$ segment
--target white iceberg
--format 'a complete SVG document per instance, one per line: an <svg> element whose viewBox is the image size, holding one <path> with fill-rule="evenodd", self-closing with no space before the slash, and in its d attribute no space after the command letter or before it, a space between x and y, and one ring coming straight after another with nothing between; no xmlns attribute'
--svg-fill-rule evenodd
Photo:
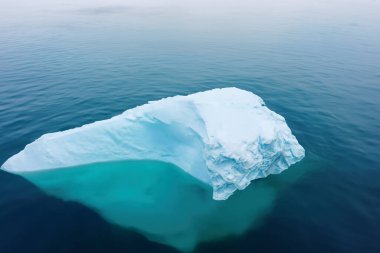
<svg viewBox="0 0 380 253"><path fill-rule="evenodd" d="M200 243L242 233L255 226L273 205L277 195L285 187L296 180L307 168L303 165L302 170L294 170L263 180L258 180L244 191L229 197L237 189L244 189L252 180L279 173L304 157L304 150L292 134L283 117L269 110L261 99L253 93L235 88L224 88L183 96L172 97L152 102L126 111L122 114L112 118L65 131L45 135L26 146L24 150L10 158L2 165L2 169L22 176L34 183L49 194L65 200L76 201L90 207L111 223L144 234L148 239L172 246L183 251L190 251Z"/></svg>
<svg viewBox="0 0 380 253"><path fill-rule="evenodd" d="M130 160L155 160L173 164L213 188L213 198L217 200L227 199L236 189L243 190L253 180L281 172L304 157L305 151L292 134L283 117L268 109L261 98L250 92L235 88L225 88L206 91L184 96L177 96L151 102L126 111L120 115L80 127L60 132L46 134L25 147L25 149L10 158L2 165L2 169L14 173L33 172L103 162Z"/></svg>

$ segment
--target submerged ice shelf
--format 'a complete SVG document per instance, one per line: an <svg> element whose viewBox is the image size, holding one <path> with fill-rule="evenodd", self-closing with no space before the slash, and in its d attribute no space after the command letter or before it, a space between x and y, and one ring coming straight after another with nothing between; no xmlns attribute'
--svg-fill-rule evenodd
<svg viewBox="0 0 380 253"><path fill-rule="evenodd" d="M213 198L217 200L227 199L237 189L241 190L247 187L252 180L281 172L304 157L304 150L292 134L283 117L268 109L261 98L250 92L235 88L224 88L201 92L186 96L177 96L151 102L126 111L116 117L60 132L46 134L27 146L20 152L10 158L2 165L2 169L14 173L34 172L101 162L128 160L155 160L174 164L189 174L207 184L213 188Z"/></svg>

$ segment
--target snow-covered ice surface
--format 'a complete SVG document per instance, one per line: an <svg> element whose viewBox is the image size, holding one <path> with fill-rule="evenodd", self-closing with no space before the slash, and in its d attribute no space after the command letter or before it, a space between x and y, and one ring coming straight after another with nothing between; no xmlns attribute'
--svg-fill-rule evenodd
<svg viewBox="0 0 380 253"><path fill-rule="evenodd" d="M46 134L25 147L25 149L10 158L2 165L2 169L14 173L20 173L47 170L94 163L124 160L155 160L174 164L192 176L212 186L214 200L226 200L236 189L243 190L253 180L281 172L304 157L305 151L292 134L283 117L268 109L261 98L250 92L236 88L223 88L182 96L171 97L151 102L126 111L120 115L80 127L60 132Z"/></svg>

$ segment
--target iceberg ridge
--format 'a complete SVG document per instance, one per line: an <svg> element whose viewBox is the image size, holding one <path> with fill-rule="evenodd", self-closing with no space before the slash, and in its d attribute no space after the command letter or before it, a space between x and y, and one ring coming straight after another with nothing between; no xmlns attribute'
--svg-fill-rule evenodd
<svg viewBox="0 0 380 253"><path fill-rule="evenodd" d="M110 119L96 122L65 131L46 134L25 147L25 149L10 158L2 165L2 169L14 173L33 172L101 162L124 160L156 160L174 164L192 176L212 186L214 200L225 200L235 191L244 189L253 180L281 172L304 157L305 151L292 134L283 117L268 109L262 99L253 93L236 88L223 88L182 96L170 97L138 106Z"/></svg>

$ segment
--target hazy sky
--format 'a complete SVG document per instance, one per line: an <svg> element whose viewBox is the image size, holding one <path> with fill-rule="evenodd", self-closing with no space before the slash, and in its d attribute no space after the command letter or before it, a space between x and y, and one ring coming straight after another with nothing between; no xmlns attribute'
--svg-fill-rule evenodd
<svg viewBox="0 0 380 253"><path fill-rule="evenodd" d="M260 0L148 0L81 0L77 1L59 0L0 0L0 27L10 27L21 26L25 24L42 24L47 25L60 22L60 20L75 20L82 14L84 23L90 16L112 16L113 21L122 20L129 24L149 22L154 25L159 23L163 26L169 27L173 25L182 26L187 29L209 26L233 26L243 29L250 26L261 27L266 30L276 26L325 25L351 25L360 26L364 29L374 29L373 33L380 32L380 0L270 0L266 1ZM111 24L110 20L102 20L102 22Z"/></svg>
<svg viewBox="0 0 380 253"><path fill-rule="evenodd" d="M0 0L1 12L18 11L23 10L25 11L33 9L61 9L94 8L113 6L123 6L133 8L160 8L185 11L189 12L204 13L215 13L226 12L230 13L237 12L246 12L259 13L264 12L270 14L274 13L279 14L289 13L301 11L318 11L323 10L327 12L338 13L342 14L348 12L347 14L365 11L370 15L380 11L375 7L380 7L380 0L271 0L267 1L261 0L183 0L179 1L175 0L81 0L77 1L59 0Z"/></svg>

